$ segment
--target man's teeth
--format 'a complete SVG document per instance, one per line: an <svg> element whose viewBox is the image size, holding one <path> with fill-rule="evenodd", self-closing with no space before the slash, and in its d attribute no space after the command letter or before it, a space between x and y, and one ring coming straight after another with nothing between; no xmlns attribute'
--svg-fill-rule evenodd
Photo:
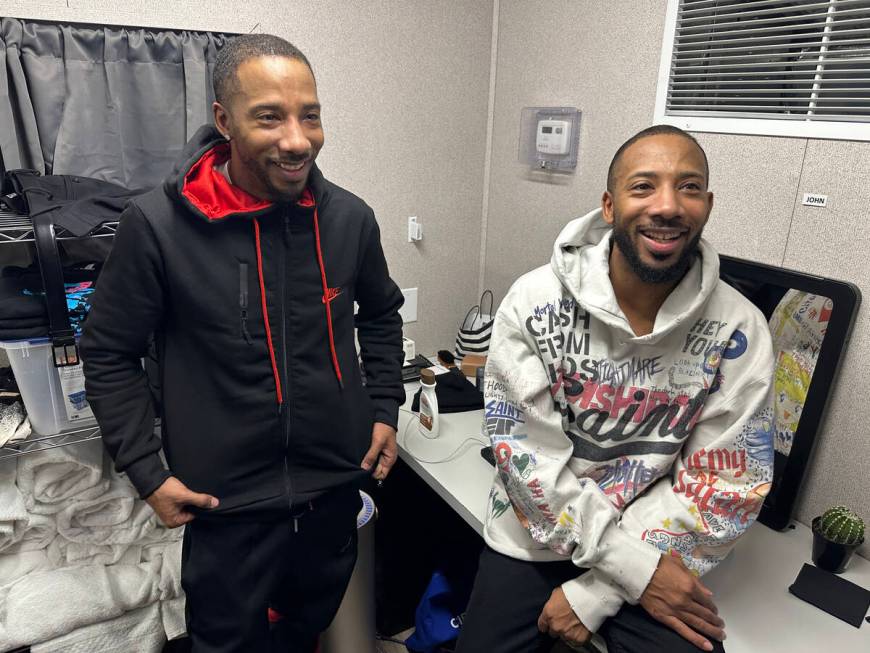
<svg viewBox="0 0 870 653"><path fill-rule="evenodd" d="M649 238L658 241L664 242L676 239L680 237L680 233L670 234L661 234L645 233L644 235Z"/></svg>
<svg viewBox="0 0 870 653"><path fill-rule="evenodd" d="M284 162L278 162L275 164L284 169L290 171L298 171L303 167L305 162L304 161L296 164L282 163Z"/></svg>

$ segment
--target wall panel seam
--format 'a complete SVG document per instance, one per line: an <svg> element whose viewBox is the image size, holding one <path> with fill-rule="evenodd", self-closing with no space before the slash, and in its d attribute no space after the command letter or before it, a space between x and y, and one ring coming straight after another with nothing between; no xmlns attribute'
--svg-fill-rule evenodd
<svg viewBox="0 0 870 653"><path fill-rule="evenodd" d="M499 0L493 0L489 85L485 153L483 175L480 240L478 283L478 295L483 292L485 283L489 197L491 180L491 165L494 124L494 111L496 87L499 19Z"/></svg>
<svg viewBox="0 0 870 653"><path fill-rule="evenodd" d="M799 203L800 191L808 147L809 139L804 139L804 149L798 178L796 183L795 196L789 222L788 230L780 262L780 267L784 267L787 255L790 238L792 232L793 224Z"/></svg>

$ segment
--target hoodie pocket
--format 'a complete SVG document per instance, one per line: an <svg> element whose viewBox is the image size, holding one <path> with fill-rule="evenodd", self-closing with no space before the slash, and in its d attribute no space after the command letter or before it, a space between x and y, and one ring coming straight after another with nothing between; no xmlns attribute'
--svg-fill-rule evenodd
<svg viewBox="0 0 870 653"><path fill-rule="evenodd" d="M248 263L239 262L239 298L240 320L241 335L249 345L254 344L249 332L247 324L248 318Z"/></svg>

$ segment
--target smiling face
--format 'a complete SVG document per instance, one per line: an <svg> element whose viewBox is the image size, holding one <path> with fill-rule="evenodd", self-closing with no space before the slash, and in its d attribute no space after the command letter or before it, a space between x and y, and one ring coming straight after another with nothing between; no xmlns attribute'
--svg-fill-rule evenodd
<svg viewBox="0 0 870 653"><path fill-rule="evenodd" d="M245 60L237 69L236 89L225 106L216 102L214 106L215 124L222 133L230 138L231 152L230 175L234 183L256 197L270 201L283 202L297 200L305 188L311 168L324 142L315 80L308 66L300 60L281 56L262 56Z"/></svg>
<svg viewBox="0 0 870 653"><path fill-rule="evenodd" d="M612 191L605 192L602 201L603 217L613 228L614 247L611 252L610 265L620 267L622 272L630 272L645 283L673 284L683 276L691 264L713 204L713 194L707 190L706 166L702 152L694 142L678 134L657 134L641 138L628 147L615 167Z"/></svg>

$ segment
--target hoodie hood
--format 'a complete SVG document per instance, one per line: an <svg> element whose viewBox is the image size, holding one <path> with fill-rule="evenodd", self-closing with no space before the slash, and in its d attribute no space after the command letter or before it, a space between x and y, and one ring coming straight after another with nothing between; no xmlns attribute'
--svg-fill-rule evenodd
<svg viewBox="0 0 870 653"><path fill-rule="evenodd" d="M178 200L197 216L209 222L220 221L234 216L257 217L270 211L276 204L256 197L229 182L216 168L230 159L230 145L213 125L205 125L199 128L187 144L164 184L167 193ZM297 203L300 207L311 208L314 204L314 194L307 191L320 187L321 174L315 164L311 170L305 194Z"/></svg>
<svg viewBox="0 0 870 653"><path fill-rule="evenodd" d="M573 298L595 317L613 328L622 331L633 341L650 343L658 341L680 324L698 314L709 299L719 280L719 259L714 249L702 238L699 244L698 254L687 273L670 294L660 309L652 332L644 336L636 336L619 306L609 279L609 261L612 227L604 221L600 207L567 224L556 239L551 264L554 273Z"/></svg>

